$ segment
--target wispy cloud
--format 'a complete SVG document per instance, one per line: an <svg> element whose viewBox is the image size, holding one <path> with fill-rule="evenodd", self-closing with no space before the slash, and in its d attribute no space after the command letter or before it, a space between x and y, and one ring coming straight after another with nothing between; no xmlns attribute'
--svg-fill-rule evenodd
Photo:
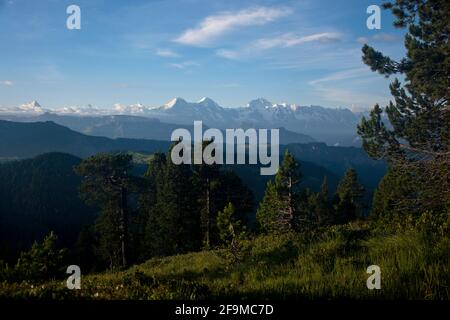
<svg viewBox="0 0 450 320"><path fill-rule="evenodd" d="M163 57L170 58L175 58L180 57L180 54L179 54L175 52L170 49L164 49L160 48L156 50L156 55Z"/></svg>
<svg viewBox="0 0 450 320"><path fill-rule="evenodd" d="M260 39L255 42L254 45L255 48L264 50L265 49L269 49L277 47L286 48L295 46L310 42L319 42L324 43L335 42L341 39L341 35L338 33L334 33L327 32L323 33L319 33L306 36L300 36L290 33L285 34L279 37L267 38Z"/></svg>
<svg viewBox="0 0 450 320"><path fill-rule="evenodd" d="M365 37L358 37L356 40L357 42L361 44L365 44L369 43L370 39L369 41L369 38Z"/></svg>
<svg viewBox="0 0 450 320"><path fill-rule="evenodd" d="M355 40L359 43L362 44L366 44L372 41L383 42L394 42L399 40L401 38L398 36L393 34L385 33L379 33L369 38L367 37L359 37Z"/></svg>
<svg viewBox="0 0 450 320"><path fill-rule="evenodd" d="M256 8L247 9L235 12L226 12L215 15L208 16L203 20L194 28L189 29L183 32L175 41L182 44L194 46L208 46L211 42L236 29L242 27L266 24L291 13L290 9L284 8L254 7Z"/></svg>
<svg viewBox="0 0 450 320"><path fill-rule="evenodd" d="M192 61L186 61L184 62L176 63L172 63L168 64L170 67L178 69L185 69L189 67L192 67L200 65L196 62Z"/></svg>
<svg viewBox="0 0 450 320"><path fill-rule="evenodd" d="M1 84L5 86L13 86L14 82L13 84L13 81L9 80L3 80L2 82L1 80Z"/></svg>
<svg viewBox="0 0 450 320"><path fill-rule="evenodd" d="M314 46L302 46L301 49L296 51L295 54L281 59L275 59L267 64L268 69L283 70L300 70L305 71L317 69L326 70L336 70L337 65L335 61L339 61L338 65L342 70L355 68L355 61L359 62L361 59L361 50L359 47L355 48L350 48L339 46L334 46L331 48L318 48Z"/></svg>
<svg viewBox="0 0 450 320"><path fill-rule="evenodd" d="M325 87L321 87L316 90L318 95L323 99L333 104L349 107L353 110L367 110L373 107L377 103L384 104L388 104L389 98L385 96L361 92L362 91L355 91L350 89L338 88Z"/></svg>
<svg viewBox="0 0 450 320"><path fill-rule="evenodd" d="M372 82L380 79L377 75L370 71L370 69L366 67L354 68L337 72L331 73L321 78L310 81L309 83L313 88L317 95L330 102L336 104L340 104L354 108L359 108L366 109L372 107L375 103L379 103L383 104L388 102L389 98L380 94L374 93L364 93L359 90L347 89L350 87L352 88L363 82Z"/></svg>
<svg viewBox="0 0 450 320"><path fill-rule="evenodd" d="M249 45L240 49L236 50L220 49L216 51L216 55L229 59L238 59L244 56L248 56L254 53L275 48L287 48L313 42L323 43L327 43L339 41L342 37L341 33L325 32L323 33L318 33L305 36L301 36L291 33L287 33L277 37L267 38L262 38L255 41Z"/></svg>
<svg viewBox="0 0 450 320"><path fill-rule="evenodd" d="M232 60L236 60L240 58L242 54L242 52L236 50L220 49L216 51L216 54L221 57Z"/></svg>
<svg viewBox="0 0 450 320"><path fill-rule="evenodd" d="M370 70L366 67L361 67L363 68L356 68L332 73L324 77L310 81L309 84L314 85L316 85L322 83L333 81L338 81L357 78L366 77L371 76L372 74Z"/></svg>

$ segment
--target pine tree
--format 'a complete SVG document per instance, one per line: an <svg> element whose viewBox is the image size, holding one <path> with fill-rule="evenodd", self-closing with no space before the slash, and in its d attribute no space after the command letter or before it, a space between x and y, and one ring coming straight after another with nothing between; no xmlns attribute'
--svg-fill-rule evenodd
<svg viewBox="0 0 450 320"><path fill-rule="evenodd" d="M211 207L212 211L212 223L214 227L212 229L212 235L213 241L218 239L214 221L219 210L221 210L230 203L232 204L235 209L235 220L244 226L248 223L248 215L254 212L254 197L252 191L247 187L236 173L230 170L222 169L224 170L220 170L216 185L212 191L211 195L214 200Z"/></svg>
<svg viewBox="0 0 450 320"><path fill-rule="evenodd" d="M145 221L145 247L141 249L144 253L142 259L157 255L167 255L200 249L202 241L206 247L211 247L221 243L217 218L219 211L230 203L235 207L234 224L245 225L247 214L253 211L253 195L236 174L228 170L221 171L219 166L215 164L187 165L176 165L171 162L169 150L168 156L160 154L152 158L146 177L153 188L141 196L141 216L140 220Z"/></svg>
<svg viewBox="0 0 450 320"><path fill-rule="evenodd" d="M231 258L231 264L233 264L241 260L242 260L241 253L242 249L241 240L245 234L244 229L241 225L239 220L236 219L235 213L235 209L231 201L223 210L218 213L217 218L217 226L219 233L220 238L223 244L227 247L228 251L228 257Z"/></svg>
<svg viewBox="0 0 450 320"><path fill-rule="evenodd" d="M165 177L166 159L166 155L163 153L155 153L152 158L144 175L144 178L147 182L147 187L145 191L140 194L139 201L139 211L137 225L138 225L137 236L140 242L138 250L139 254L138 255L140 261L145 261L161 250L158 249L161 244L158 242L161 237L159 233L161 230L159 226L159 213L155 210L158 199L158 192L161 192L161 186L163 185Z"/></svg>
<svg viewBox="0 0 450 320"><path fill-rule="evenodd" d="M314 214L314 224L318 226L322 226L332 224L334 221L334 214L333 209L330 203L328 194L329 190L327 177L325 176L320 190L319 192L310 196L309 200L311 209Z"/></svg>
<svg viewBox="0 0 450 320"><path fill-rule="evenodd" d="M223 210L218 213L217 220L217 225L220 239L222 243L227 244L231 242L233 238L237 234L235 229L236 225L234 214L235 216L235 209L232 203L229 203Z"/></svg>
<svg viewBox="0 0 450 320"><path fill-rule="evenodd" d="M110 263L124 267L128 266L129 234L129 212L128 197L131 192L136 192L141 183L140 179L131 175L132 163L131 165L132 156L127 154L100 154L86 159L74 169L76 173L84 178L80 188L80 195L86 202L102 207L98 228L101 237L108 239L101 240L110 256L109 257ZM113 249L114 244L120 246L120 263L115 260L116 253Z"/></svg>
<svg viewBox="0 0 450 320"><path fill-rule="evenodd" d="M275 178L275 183L269 181L267 185L265 195L259 206L257 213L257 217L259 229L263 232L282 231L294 230L298 228L298 224L303 223L302 218L299 214L299 186L301 174L299 170L299 165L287 149L283 161Z"/></svg>
<svg viewBox="0 0 450 320"><path fill-rule="evenodd" d="M345 223L349 221L353 220L357 217L360 212L362 208L362 199L364 195L364 189L362 185L358 182L357 175L356 171L350 168L345 174L338 185L335 196L334 203L335 204L336 220L339 223Z"/></svg>
<svg viewBox="0 0 450 320"><path fill-rule="evenodd" d="M414 178L411 173L406 172L404 173L396 171L391 168L379 183L374 193L370 214L371 216L379 219L388 221L395 216L415 213L409 211L409 207L408 204L411 196L415 195L415 187L416 189Z"/></svg>
<svg viewBox="0 0 450 320"><path fill-rule="evenodd" d="M14 270L15 275L18 279L25 280L35 281L53 279L64 277L66 264L65 264L67 257L67 249L58 249L58 238L52 231L43 239L42 243L35 242L29 251L21 253Z"/></svg>
<svg viewBox="0 0 450 320"><path fill-rule="evenodd" d="M146 257L168 255L197 250L200 248L201 238L199 206L197 202L198 192L193 185L193 173L190 166L185 164L177 165L173 164L170 158L159 154L158 158L154 158L149 167L147 178L152 179L155 193L152 197L153 202L149 202L148 199L143 208L147 216L146 230Z"/></svg>
<svg viewBox="0 0 450 320"><path fill-rule="evenodd" d="M279 223L282 228L290 230L295 229L297 214L298 196L299 186L301 175L299 168L299 164L288 150L286 150L283 161L275 178L275 183L282 205L278 223Z"/></svg>
<svg viewBox="0 0 450 320"><path fill-rule="evenodd" d="M450 116L448 105L450 60L448 56L449 48L448 40L450 28L450 2L446 0L399 0L389 2L383 6L391 10L396 18L394 26L408 29L405 37L406 57L396 62L366 44L362 49L364 62L374 70L387 77L397 74L404 75L404 83L396 79L389 85L393 99L384 110L376 104L368 119L363 118L357 129L363 140L363 147L372 158L388 160L393 170L399 173L413 174L415 190L408 198L408 210L418 212L430 209L438 211L445 207L445 202L450 196L449 154L450 138L449 130ZM388 126L382 114L387 114Z"/></svg>
<svg viewBox="0 0 450 320"><path fill-rule="evenodd" d="M270 179L267 184L265 194L262 200L259 205L256 215L257 221L257 225L259 232L266 233L277 231L278 227L277 221L282 207L282 203L275 184L274 184Z"/></svg>
<svg viewBox="0 0 450 320"><path fill-rule="evenodd" d="M109 269L113 269L117 267L123 266L122 237L120 212L117 210L116 203L117 202L103 203L100 212L94 226L94 231L98 236L98 243L95 247L95 253L102 261L106 262ZM127 254L128 250L124 253Z"/></svg>
<svg viewBox="0 0 450 320"><path fill-rule="evenodd" d="M80 232L77 241L75 245L75 252L77 260L77 265L85 272L90 272L96 270L99 266L98 260L95 251L95 249L98 245L96 240L95 231L93 226L85 226Z"/></svg>
<svg viewBox="0 0 450 320"><path fill-rule="evenodd" d="M196 184L202 194L199 198L199 203L201 206L201 222L204 235L204 244L205 248L210 248L212 244L211 237L212 236L213 218L212 202L214 201L211 196L214 190L217 186L217 179L220 173L220 165L216 163L210 164L203 163L201 164L194 165L195 179ZM211 141L202 141L202 151L210 144L215 142Z"/></svg>

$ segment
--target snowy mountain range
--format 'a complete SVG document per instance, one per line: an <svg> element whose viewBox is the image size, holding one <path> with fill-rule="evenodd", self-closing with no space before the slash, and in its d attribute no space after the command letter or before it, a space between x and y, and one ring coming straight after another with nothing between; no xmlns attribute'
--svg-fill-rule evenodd
<svg viewBox="0 0 450 320"><path fill-rule="evenodd" d="M115 104L112 108L98 108L90 105L82 107L67 107L52 109L45 108L35 101L17 107L7 108L0 108L0 118L16 120L20 118L31 118L53 115L87 117L122 115L135 116L156 119L163 123L187 126L191 126L195 120L202 120L206 126L223 129L230 128L284 128L290 131L311 136L316 140L325 142L331 145L360 145L356 132L356 127L364 113L338 108L326 108L318 106L301 106L293 104L277 104L261 98L250 101L245 107L229 108L222 107L210 98L203 98L196 102L188 102L182 98L174 98L162 106L152 107L140 104L128 105Z"/></svg>

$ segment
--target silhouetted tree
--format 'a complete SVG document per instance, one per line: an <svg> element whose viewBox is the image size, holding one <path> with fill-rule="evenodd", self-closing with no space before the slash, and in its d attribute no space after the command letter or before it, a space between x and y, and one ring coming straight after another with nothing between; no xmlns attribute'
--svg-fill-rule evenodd
<svg viewBox="0 0 450 320"><path fill-rule="evenodd" d="M142 208L148 216L148 220L146 225L146 246L149 256L157 255L161 256L197 250L200 248L201 240L199 206L197 202L198 192L193 186L193 173L190 166L185 164L175 165L170 158L163 155L159 155L151 161L146 177L153 180L154 194L149 196L154 202L147 201L146 205Z"/></svg>
<svg viewBox="0 0 450 320"><path fill-rule="evenodd" d="M363 205L361 201L364 195L364 189L362 185L358 182L357 175L356 171L350 168L345 174L338 185L334 199L336 219L336 222L340 223L344 223L355 219L361 211Z"/></svg>
<svg viewBox="0 0 450 320"><path fill-rule="evenodd" d="M427 209L438 211L443 210L446 201L450 196L449 153L450 139L449 131L450 115L448 105L450 60L448 56L449 48L448 43L450 24L450 2L446 0L397 0L386 3L384 7L391 10L396 18L394 25L400 28L408 28L405 37L406 56L398 62L367 45L362 48L364 62L373 70L388 77L397 74L405 76L403 83L396 79L391 83L390 88L393 99L384 110L376 104L368 119L363 118L357 130L363 140L363 146L370 156L377 159L387 159L395 172L411 174L416 188L407 201L402 201L402 205L406 210L420 213ZM387 114L387 119L383 118L383 113Z"/></svg>
<svg viewBox="0 0 450 320"><path fill-rule="evenodd" d="M129 212L128 197L131 192L136 192L141 182L140 179L131 175L132 163L132 156L128 154L99 154L86 159L74 169L76 173L84 178L80 188L80 195L85 201L102 207L101 215L97 223L97 229L101 234L100 242L104 247L108 253L110 262L115 265L117 263L114 249L115 245L119 243L120 249L120 265L125 268L128 264L129 236Z"/></svg>
<svg viewBox="0 0 450 320"><path fill-rule="evenodd" d="M329 199L329 190L327 177L325 175L320 191L314 194L310 195L309 199L310 207L313 212L313 218L315 226L322 226L332 224L334 221L334 212Z"/></svg>

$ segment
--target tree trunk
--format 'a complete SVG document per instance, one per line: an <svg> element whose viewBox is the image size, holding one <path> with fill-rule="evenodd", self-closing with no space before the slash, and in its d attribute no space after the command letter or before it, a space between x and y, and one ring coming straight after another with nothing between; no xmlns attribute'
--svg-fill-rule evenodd
<svg viewBox="0 0 450 320"><path fill-rule="evenodd" d="M208 249L210 245L210 185L209 178L207 178L206 185L206 245Z"/></svg>
<svg viewBox="0 0 450 320"><path fill-rule="evenodd" d="M288 190L288 209L289 217L288 217L290 226L292 229L293 225L293 213L294 211L292 197L292 179L293 178L289 177Z"/></svg>
<svg viewBox="0 0 450 320"><path fill-rule="evenodd" d="M128 235L128 224L127 201L127 195L126 188L122 186L121 189L121 225L120 227L121 233L120 237L121 241L122 265L124 268L127 267Z"/></svg>

